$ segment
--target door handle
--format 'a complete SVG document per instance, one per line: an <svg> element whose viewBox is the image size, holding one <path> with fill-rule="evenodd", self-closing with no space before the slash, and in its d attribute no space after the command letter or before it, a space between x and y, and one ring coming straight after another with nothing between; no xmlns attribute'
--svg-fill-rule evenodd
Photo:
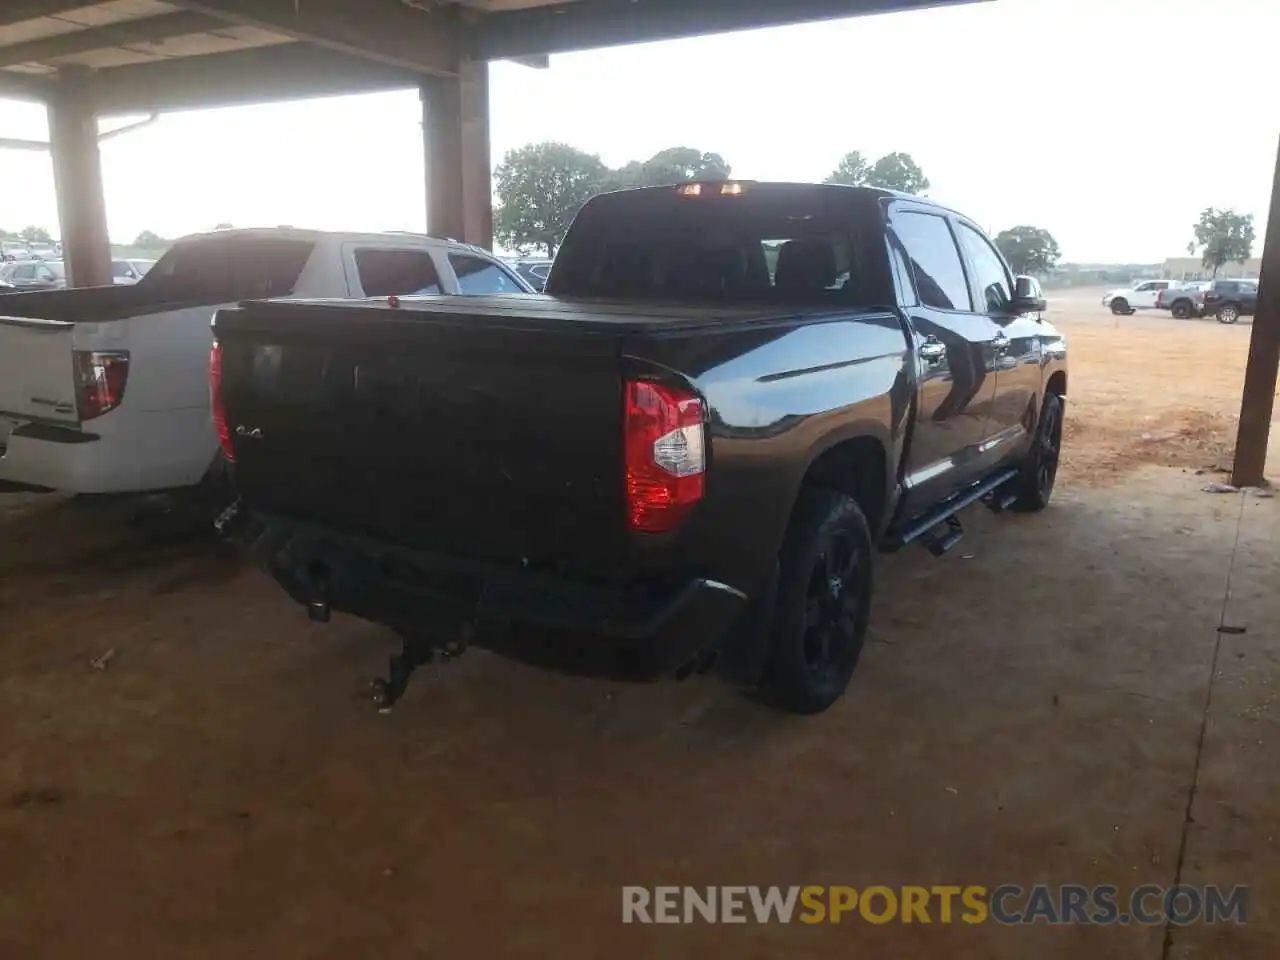
<svg viewBox="0 0 1280 960"><path fill-rule="evenodd" d="M932 364L941 361L946 355L946 346L934 336L929 336L918 348L918 356Z"/></svg>

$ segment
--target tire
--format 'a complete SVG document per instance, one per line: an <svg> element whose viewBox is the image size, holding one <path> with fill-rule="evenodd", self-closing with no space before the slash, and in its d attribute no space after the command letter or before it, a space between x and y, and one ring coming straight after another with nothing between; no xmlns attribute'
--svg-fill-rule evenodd
<svg viewBox="0 0 1280 960"><path fill-rule="evenodd" d="M1216 313L1216 317L1219 323L1226 324L1235 324L1238 320L1240 316L1239 308L1233 304L1225 304L1218 308Z"/></svg>
<svg viewBox="0 0 1280 960"><path fill-rule="evenodd" d="M1132 312L1126 299L1122 298L1116 298L1111 301L1110 306L1111 312L1116 315L1127 315Z"/></svg>
<svg viewBox="0 0 1280 960"><path fill-rule="evenodd" d="M1055 394L1049 394L1045 399L1038 422L1032 448L1023 462L1018 476L1014 481L1016 498L1012 509L1022 512L1039 512L1047 507L1052 496L1060 456L1064 406L1063 398Z"/></svg>
<svg viewBox="0 0 1280 960"><path fill-rule="evenodd" d="M1189 319L1192 315L1192 309L1190 303L1184 300L1178 300L1173 303L1171 311L1173 317L1179 319Z"/></svg>
<svg viewBox="0 0 1280 960"><path fill-rule="evenodd" d="M768 657L761 685L763 693L778 707L790 713L810 715L825 711L843 694L853 674L862 649L870 611L874 550L868 523L856 502L842 493L806 487L801 491L780 551L777 591L770 630Z"/></svg>

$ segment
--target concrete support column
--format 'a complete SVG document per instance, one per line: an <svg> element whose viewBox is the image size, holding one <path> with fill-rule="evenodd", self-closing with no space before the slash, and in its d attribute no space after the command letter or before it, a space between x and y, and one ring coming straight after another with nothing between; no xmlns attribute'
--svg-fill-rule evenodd
<svg viewBox="0 0 1280 960"><path fill-rule="evenodd" d="M111 285L112 281L111 258L98 141L96 114L93 101L90 70L63 69L47 108L50 142L64 259L69 286Z"/></svg>
<svg viewBox="0 0 1280 960"><path fill-rule="evenodd" d="M492 248L493 223L489 119L488 67L486 62L463 61L457 77L426 77L419 88L423 106L423 131L426 177L427 226L429 234L463 240L487 248Z"/></svg>

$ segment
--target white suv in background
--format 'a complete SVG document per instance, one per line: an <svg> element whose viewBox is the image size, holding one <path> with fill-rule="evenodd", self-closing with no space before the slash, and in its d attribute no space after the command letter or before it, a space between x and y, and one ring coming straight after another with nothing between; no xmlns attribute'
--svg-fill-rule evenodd
<svg viewBox="0 0 1280 960"><path fill-rule="evenodd" d="M1140 309L1156 309L1159 292L1169 289L1170 280L1144 280L1128 288L1107 291L1102 300L1102 305L1110 308L1112 313L1118 315L1129 315Z"/></svg>

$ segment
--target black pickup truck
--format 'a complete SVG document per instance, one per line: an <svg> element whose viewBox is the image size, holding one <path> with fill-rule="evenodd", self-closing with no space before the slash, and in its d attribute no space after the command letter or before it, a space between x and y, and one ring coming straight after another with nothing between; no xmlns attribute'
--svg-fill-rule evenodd
<svg viewBox="0 0 1280 960"><path fill-rule="evenodd" d="M685 676L713 665L795 713L821 712L841 696L854 670L868 622L874 553L918 540L942 554L963 534L955 513L979 499L995 510L1039 511L1054 489L1067 383L1065 342L1041 314L1046 306L1032 282L1015 276L973 221L931 202L874 188L736 182L696 183L602 194L579 212L555 261L544 296L250 302L217 311L211 374L216 424L241 497L224 519L247 516L262 563L316 620L340 610L391 626L405 641L377 695L386 704L400 696L413 666L471 643L563 669L620 677Z"/></svg>

